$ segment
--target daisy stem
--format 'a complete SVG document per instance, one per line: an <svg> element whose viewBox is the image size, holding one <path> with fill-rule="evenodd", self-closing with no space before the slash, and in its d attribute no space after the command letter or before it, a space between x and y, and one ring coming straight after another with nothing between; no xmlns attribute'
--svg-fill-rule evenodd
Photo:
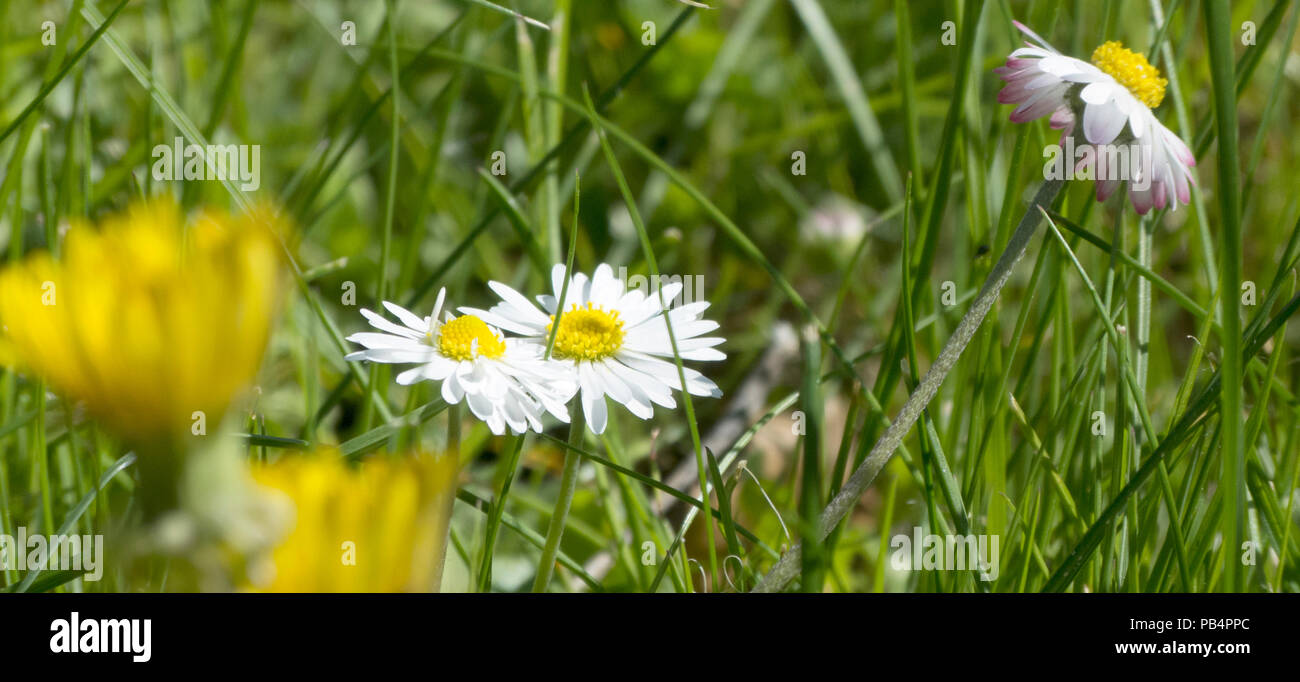
<svg viewBox="0 0 1300 682"><path fill-rule="evenodd" d="M897 416L873 446L865 459L823 511L813 537L824 538L853 507L905 438L958 360L998 297L1014 266L1022 256L1042 217L1041 209L1048 209L1064 184L1063 180L1046 180L1038 190L972 305L904 405ZM777 563L752 591L759 592L781 591L799 572L802 558L801 544L796 544Z"/></svg>
<svg viewBox="0 0 1300 682"><path fill-rule="evenodd" d="M1137 283L1137 326L1135 339L1137 344L1134 369L1139 388L1145 391L1147 385L1152 299L1152 286L1149 280L1139 277ZM1155 227L1153 220L1145 218L1139 222L1138 241L1138 264L1149 271L1152 265L1151 256L1152 241Z"/></svg>
<svg viewBox="0 0 1300 682"><path fill-rule="evenodd" d="M1137 302L1135 340L1136 344L1134 370L1140 395L1134 396L1135 401L1146 401L1147 395L1152 297L1152 285L1147 279L1139 277L1137 281ZM1141 266L1150 269L1152 263L1151 252L1155 221L1149 217L1144 217L1139 222L1138 228L1137 259ZM1121 466L1122 475L1125 480L1140 466L1141 445L1135 444L1131 450L1132 462L1125 461ZM1186 589L1190 578L1182 554L1178 554L1180 576ZM1130 500L1127 524L1137 523L1136 500ZM1161 464L1162 484L1168 480L1167 469ZM1171 508L1173 523L1177 523L1177 508ZM1125 551L1132 557L1135 549L1125 547ZM1129 580L1135 582L1136 574L1130 572ZM1166 496L1166 502L1170 501L1172 497Z"/></svg>
<svg viewBox="0 0 1300 682"><path fill-rule="evenodd" d="M541 593L546 591L553 573L561 539L565 528L568 514L576 488L578 471L582 458L576 448L581 446L586 425L584 413L579 409L572 412L568 442L571 447L566 449L558 498L550 520L545 541L532 588L533 593Z"/></svg>

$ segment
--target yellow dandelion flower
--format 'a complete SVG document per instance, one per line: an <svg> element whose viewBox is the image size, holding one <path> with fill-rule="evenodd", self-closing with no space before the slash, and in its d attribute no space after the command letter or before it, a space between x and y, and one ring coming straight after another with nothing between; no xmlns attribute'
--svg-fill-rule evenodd
<svg viewBox="0 0 1300 682"><path fill-rule="evenodd" d="M68 230L61 261L42 251L0 273L0 321L5 359L46 380L53 389L85 404L88 413L141 453L141 471L148 485L151 472L171 477L177 470L174 455L190 448L199 432L216 426L232 401L256 374L268 339L278 288L278 254L271 231L275 218L265 209L239 216L205 212L186 227L177 206L159 201L137 205L100 223L99 229L76 223ZM144 460L156 454L169 463L160 472Z"/></svg>
<svg viewBox="0 0 1300 682"><path fill-rule="evenodd" d="M273 464L253 466L253 475L257 483L284 494L295 508L292 529L272 553L271 567L253 572L255 584L249 589L276 592L415 592L436 591L440 585L451 507L456 491L456 456L419 454L405 458L377 457L353 468L337 452L325 450L310 456L284 458Z"/></svg>

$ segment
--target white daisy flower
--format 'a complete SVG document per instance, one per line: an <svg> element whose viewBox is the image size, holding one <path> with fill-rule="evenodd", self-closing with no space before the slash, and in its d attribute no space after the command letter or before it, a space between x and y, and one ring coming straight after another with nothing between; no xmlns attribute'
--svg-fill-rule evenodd
<svg viewBox="0 0 1300 682"><path fill-rule="evenodd" d="M487 424L493 434L502 435L507 425L515 435L529 430L542 431L541 414L546 411L562 422L569 422L566 404L578 388L558 363L545 361L534 344L504 338L501 332L473 315L454 317L448 310L443 321L438 320L445 298L444 289L439 292L433 314L423 318L391 302L384 301L382 305L402 323L396 324L369 310L361 310L362 315L381 333L367 332L353 334L346 339L366 349L348 354L345 360L420 365L396 375L397 384L409 385L422 380L441 381L441 396L448 404L458 404L463 398L475 416Z"/></svg>
<svg viewBox="0 0 1300 682"><path fill-rule="evenodd" d="M1094 149L1079 162L1080 168L1091 166L1097 179L1097 199L1102 202L1114 192L1124 178L1130 181L1130 198L1138 214L1145 214L1153 207L1160 209L1190 202L1189 186L1195 182L1190 168L1196 160L1182 140L1158 121L1152 110L1162 102L1167 82L1143 55L1130 51L1115 41L1106 42L1093 51L1091 63L1063 55L1025 25L1014 21L1016 27L1034 41L1012 52L1003 66L994 70L1006 84L997 97L1000 103L1018 105L1009 118L1018 124L1050 115L1050 127L1062 130L1062 145L1073 132L1081 116L1083 137ZM1099 145L1138 145L1137 177L1122 178L1121 169L1107 168L1107 159L1115 157L1098 149Z"/></svg>
<svg viewBox="0 0 1300 682"><path fill-rule="evenodd" d="M657 291L646 294L637 289L625 292L625 284L615 277L609 264L600 264L590 278L580 272L571 277L551 357L567 365L577 380L584 414L592 433L601 434L607 425L606 395L643 420L653 416L652 404L671 409L676 406L671 390L682 390L666 320L670 322L682 360L717 361L727 357L715 348L724 338L700 336L718 328L718 323L700 318L709 302L694 302L665 311ZM509 286L492 281L488 285L503 301L486 311L462 307L461 312L478 316L490 324L523 337L545 352L564 282L565 266L561 264L552 269L553 295L537 296L540 308ZM684 368L687 392L696 396L721 397L717 385L694 369ZM661 289L665 301L671 301L683 289L680 283L669 283Z"/></svg>

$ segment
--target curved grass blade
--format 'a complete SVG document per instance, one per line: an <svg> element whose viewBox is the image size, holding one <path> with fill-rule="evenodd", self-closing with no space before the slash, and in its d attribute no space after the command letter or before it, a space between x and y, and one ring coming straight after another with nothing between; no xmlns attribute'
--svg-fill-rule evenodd
<svg viewBox="0 0 1300 682"><path fill-rule="evenodd" d="M129 452L120 458L104 472L95 488L87 492L69 512L56 532L57 535L67 535L94 501L100 492L120 473L136 461L136 457L134 453ZM13 591L22 593L28 591L44 569L39 568L30 571Z"/></svg>

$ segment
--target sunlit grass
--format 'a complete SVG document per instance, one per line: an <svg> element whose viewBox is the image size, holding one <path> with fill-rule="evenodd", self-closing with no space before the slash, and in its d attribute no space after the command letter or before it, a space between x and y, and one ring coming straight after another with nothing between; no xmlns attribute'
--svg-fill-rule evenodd
<svg viewBox="0 0 1300 682"><path fill-rule="evenodd" d="M147 195L172 199L188 212L275 204L294 230L275 235L286 272L286 294L252 390L229 421L240 457L274 466L326 447L353 465L408 452L457 452L460 472L440 587L450 591L748 591L758 586L811 591L1297 591L1299 476L1294 268L1300 255L1295 33L1300 10L1287 0L1046 2L709 2L715 10L660 0L388 3L124 3L77 0L0 8L0 230L9 267L44 249L61 259L71 223L98 222ZM677 406L644 421L614 408L604 434L548 420L544 432L495 436L465 408L446 404L435 381L397 386L388 367L344 360L368 310L388 299L427 316L441 287L460 305L491 307L490 279L530 294L550 291L552 264L587 273L603 261L633 277L698 279L728 359L706 368L677 357L675 371L704 370L724 391L719 401L676 392ZM1197 161L1191 204L1138 217L1124 193L1098 204L1091 182L1045 183L1042 150L1058 136L1044 121L1011 124L993 71L1020 42L1019 19L1074 56L1114 39L1147 56L1169 81L1157 117L1191 146ZM122 534L141 527L141 453L75 395L8 355L0 383L0 531ZM245 191L237 181L163 181L152 176L154 145L260 144L261 188ZM893 539L921 533L998 536L997 579L969 570L912 570L894 560ZM8 589L86 591L185 589L168 570L184 557L118 567L111 542L106 579L89 583L72 571L0 571ZM55 44L42 44L41 22L56 21ZM969 310L987 315L981 324L960 325Z"/></svg>

